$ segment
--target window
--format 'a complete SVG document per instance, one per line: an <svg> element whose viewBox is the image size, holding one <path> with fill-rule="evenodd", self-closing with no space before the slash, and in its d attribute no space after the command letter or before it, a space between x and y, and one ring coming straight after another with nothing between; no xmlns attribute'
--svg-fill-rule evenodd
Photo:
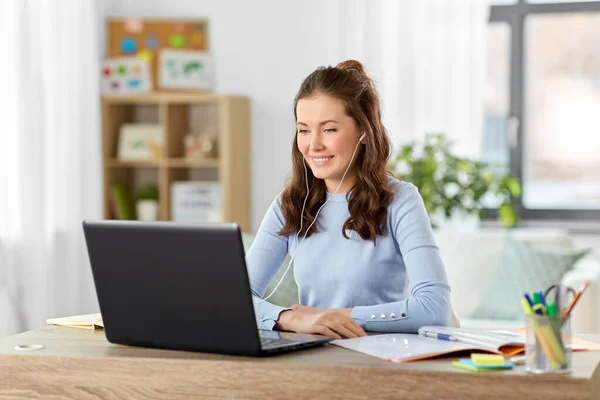
<svg viewBox="0 0 600 400"><path fill-rule="evenodd" d="M491 7L488 35L487 74L485 106L485 129L482 145L483 158L519 178L523 186L523 195L516 206L522 220L551 219L600 220L600 51L600 1L588 2L527 1L521 0L512 4L503 3Z"/></svg>

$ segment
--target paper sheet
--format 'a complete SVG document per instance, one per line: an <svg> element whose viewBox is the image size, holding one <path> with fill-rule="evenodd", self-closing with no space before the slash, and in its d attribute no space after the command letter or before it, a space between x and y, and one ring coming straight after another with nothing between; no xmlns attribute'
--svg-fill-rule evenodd
<svg viewBox="0 0 600 400"><path fill-rule="evenodd" d="M84 329L94 329L103 327L103 322L100 313L95 313L93 314L89 314L49 319L45 320L47 324L72 327Z"/></svg>

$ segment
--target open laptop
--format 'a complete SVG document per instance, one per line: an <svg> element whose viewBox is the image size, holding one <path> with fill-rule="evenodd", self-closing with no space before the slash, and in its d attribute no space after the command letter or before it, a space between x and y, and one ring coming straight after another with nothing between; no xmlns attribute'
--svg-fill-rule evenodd
<svg viewBox="0 0 600 400"><path fill-rule="evenodd" d="M239 226L234 223L204 224L187 224L171 222L106 221L83 221L83 228L107 341L116 344L250 356L262 356L321 345L333 339L323 336L258 330L245 261L245 254Z"/></svg>

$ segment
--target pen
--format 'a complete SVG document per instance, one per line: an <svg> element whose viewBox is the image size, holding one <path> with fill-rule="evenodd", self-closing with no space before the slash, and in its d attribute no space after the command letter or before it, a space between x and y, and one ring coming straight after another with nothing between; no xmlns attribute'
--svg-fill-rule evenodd
<svg viewBox="0 0 600 400"><path fill-rule="evenodd" d="M550 322L555 332L561 348L565 348L563 341L561 333L561 327L562 325L560 319L561 317L558 316L558 308L556 303L551 301L547 305L547 313L550 318Z"/></svg>
<svg viewBox="0 0 600 400"><path fill-rule="evenodd" d="M581 290L577 293L576 294L572 300L567 310L563 311L562 315L566 317L569 317L573 309L577 303L587 287L589 286L589 282L586 281L583 286Z"/></svg>
<svg viewBox="0 0 600 400"><path fill-rule="evenodd" d="M419 334L426 337L449 341L456 341L458 340L454 337L450 335L446 334L436 333L425 331L420 331Z"/></svg>

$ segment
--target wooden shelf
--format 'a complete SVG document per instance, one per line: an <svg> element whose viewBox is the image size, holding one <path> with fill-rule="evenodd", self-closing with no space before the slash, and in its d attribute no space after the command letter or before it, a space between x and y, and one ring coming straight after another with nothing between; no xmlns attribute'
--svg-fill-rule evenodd
<svg viewBox="0 0 600 400"><path fill-rule="evenodd" d="M207 92L155 92L153 93L134 95L106 95L102 96L103 103L108 104L177 104L200 103L216 104L233 99L244 99L243 97L237 96L225 96Z"/></svg>
<svg viewBox="0 0 600 400"><path fill-rule="evenodd" d="M159 220L171 220L171 187L174 182L189 181L204 181L219 182L221 190L223 222L237 222L243 231L250 232L250 106L248 98L239 96L226 96L202 92L158 92L140 95L103 96L102 101L102 129L104 185L104 218L113 218L113 186L118 183L133 192L142 185L155 184L159 189ZM116 158L120 126L127 123L147 123L160 124L165 131L163 159L152 161L123 161ZM184 139L189 132L217 136L219 156L213 159L187 159L183 157Z"/></svg>
<svg viewBox="0 0 600 400"><path fill-rule="evenodd" d="M172 168L218 168L220 164L219 159L194 159L176 158L172 158L167 160L166 165Z"/></svg>
<svg viewBox="0 0 600 400"><path fill-rule="evenodd" d="M133 161L114 159L105 160L105 165L110 168L137 168L158 167L160 166L174 168L219 168L220 164L220 159L197 159L175 158L170 158L170 159L150 161Z"/></svg>
<svg viewBox="0 0 600 400"><path fill-rule="evenodd" d="M161 165L161 161L128 161L116 159L109 159L105 161L105 165L110 168L136 167L140 168L153 167L158 167Z"/></svg>

